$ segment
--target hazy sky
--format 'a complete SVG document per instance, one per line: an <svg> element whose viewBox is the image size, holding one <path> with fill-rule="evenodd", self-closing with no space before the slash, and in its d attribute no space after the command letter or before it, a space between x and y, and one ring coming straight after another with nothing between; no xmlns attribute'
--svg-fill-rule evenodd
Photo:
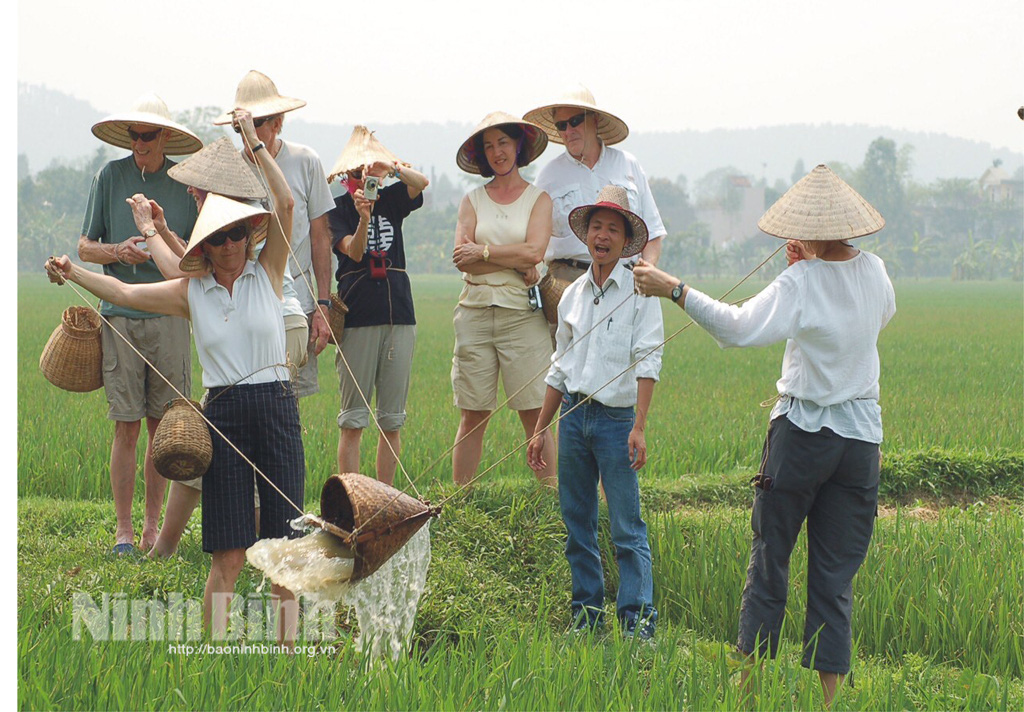
<svg viewBox="0 0 1024 712"><path fill-rule="evenodd" d="M946 133L1019 149L1024 145L1024 124L1014 114L1024 100L1024 4L1020 0L904 2L900 0L735 2L561 0L502 2L355 0L229 3L189 0L162 3L40 0L19 3L17 79L46 85L87 100L103 112L126 109L144 90L156 90L174 111L198 105L229 106L239 79L253 67L273 77L281 93L308 100L303 119L334 122L477 121L495 108L520 113L550 100L574 81L591 87L599 104L623 117L633 130L713 129L803 122L864 123Z"/></svg>

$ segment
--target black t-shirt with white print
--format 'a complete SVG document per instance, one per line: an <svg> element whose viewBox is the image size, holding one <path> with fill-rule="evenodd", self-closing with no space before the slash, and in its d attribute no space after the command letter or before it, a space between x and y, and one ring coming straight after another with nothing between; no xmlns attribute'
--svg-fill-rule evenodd
<svg viewBox="0 0 1024 712"><path fill-rule="evenodd" d="M359 327L391 324L402 325L416 324L410 282L407 274L402 227L403 220L414 210L423 206L422 192L413 199L409 198L407 185L398 182L382 189L372 211L367 233L367 248L361 261L356 262L340 251L340 239L355 232L360 220L351 195L346 192L335 200L335 207L328 214L335 254L338 258L338 270L336 274L339 295L349 309L345 322L346 327ZM369 254L373 251L383 252L387 271L386 279L376 279L371 275Z"/></svg>

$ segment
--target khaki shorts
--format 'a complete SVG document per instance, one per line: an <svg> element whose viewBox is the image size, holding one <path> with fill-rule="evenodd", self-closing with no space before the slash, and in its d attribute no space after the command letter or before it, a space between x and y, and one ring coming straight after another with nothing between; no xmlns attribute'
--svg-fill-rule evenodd
<svg viewBox="0 0 1024 712"><path fill-rule="evenodd" d="M366 429L369 425L369 411L359 392L370 402L376 389L376 419L383 431L392 432L399 430L406 420L406 405L410 382L411 365L416 337L416 325L379 325L344 329L342 336L342 346L335 358L342 404L337 420L339 427L346 429ZM342 352L349 368L341 359ZM349 373L350 368L355 378L354 382Z"/></svg>
<svg viewBox="0 0 1024 712"><path fill-rule="evenodd" d="M317 357L309 343L309 337L311 330L312 313L306 316L307 337L306 360L304 364L299 367L291 380L295 395L299 398L317 393L319 391L318 380ZM286 330L286 347L291 345ZM286 320L286 329L288 324Z"/></svg>
<svg viewBox="0 0 1024 712"><path fill-rule="evenodd" d="M497 380L500 372L506 396L511 396L508 406L516 411L537 409L542 406L546 388L544 377L549 369L552 350L546 321L541 311L515 310L502 307L470 308L457 306L454 313L455 349L451 374L455 407L466 410L491 411L497 407Z"/></svg>
<svg viewBox="0 0 1024 712"><path fill-rule="evenodd" d="M157 372L164 375L185 397L191 397L191 338L188 320L180 317L165 316L142 319L115 316L106 317L110 324L103 323L101 334L103 358L103 382L109 407L108 418L115 421L136 422L146 417L162 418L165 403L180 396ZM148 365L111 327L126 337L152 366Z"/></svg>
<svg viewBox="0 0 1024 712"><path fill-rule="evenodd" d="M304 315L289 314L284 316L284 320L286 340L286 354L292 380L296 378L299 370L308 362L309 325Z"/></svg>

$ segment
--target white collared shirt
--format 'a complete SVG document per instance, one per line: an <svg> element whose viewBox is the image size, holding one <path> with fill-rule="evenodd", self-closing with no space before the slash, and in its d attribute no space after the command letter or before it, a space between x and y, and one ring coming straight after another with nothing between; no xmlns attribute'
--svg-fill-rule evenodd
<svg viewBox="0 0 1024 712"><path fill-rule="evenodd" d="M565 289L558 307L558 325L556 333L556 348L545 383L563 392L591 395L599 402L610 407L631 407L637 403L637 378L659 379L663 348L663 321L659 300L635 295L633 274L618 262L605 282L603 292L593 281L591 268ZM640 360L634 367L626 370L632 362Z"/></svg>
<svg viewBox="0 0 1024 712"><path fill-rule="evenodd" d="M608 185L622 186L628 194L630 210L640 216L647 225L650 240L659 239L667 234L645 174L640 164L632 154L613 147L603 146L593 170L564 151L541 170L534 184L548 193L552 200L552 236L545 254L545 262L557 259L572 259L590 262L590 257L586 244L577 238L568 226L568 215L574 208L594 203L602 189Z"/></svg>
<svg viewBox="0 0 1024 712"><path fill-rule="evenodd" d="M196 351L203 369L203 387L208 388L233 385L237 383L252 384L289 380L288 368L273 365L285 363L285 336L281 302L274 291L267 273L257 261L247 261L243 270L232 286L232 293L217 282L212 273L189 279L188 300Z"/></svg>
<svg viewBox="0 0 1024 712"><path fill-rule="evenodd" d="M786 340L781 376L776 385L780 398L770 417L783 415L806 432L817 432L824 426L845 437L877 443L882 441L881 411L878 404L880 363L877 347L878 334L895 313L895 295L881 258L861 250L854 258L844 261L807 260L795 263L758 294L741 306L726 305L690 287L684 304L685 311L723 347L764 346Z"/></svg>

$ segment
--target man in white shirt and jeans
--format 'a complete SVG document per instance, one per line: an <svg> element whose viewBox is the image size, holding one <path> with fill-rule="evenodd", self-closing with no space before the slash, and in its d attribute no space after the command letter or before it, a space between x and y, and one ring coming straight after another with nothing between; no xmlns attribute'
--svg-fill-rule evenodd
<svg viewBox="0 0 1024 712"><path fill-rule="evenodd" d="M566 150L541 170L534 184L550 195L553 205L552 236L545 255L549 275L571 282L586 270L591 260L586 248L573 234L568 225L568 215L577 207L593 203L602 189L609 184L622 187L628 195L629 209L641 217L648 228L649 240L641 255L648 263L657 264L666 232L643 169L633 154L610 147L628 137L628 127L621 119L596 107L592 93L582 85L564 94L558 101L527 112L523 118L543 127L552 142L565 145Z"/></svg>
<svg viewBox="0 0 1024 712"><path fill-rule="evenodd" d="M663 325L659 304L635 293L633 275L619 259L639 254L647 242L647 229L642 219L628 209L626 190L608 185L593 204L579 207L569 214L568 225L586 246L593 265L564 292L558 307L557 346L546 380L547 392L527 454L530 467L538 471L547 465L542 457L553 415L561 403L562 417L558 431L558 483L560 507L567 531L566 555L572 574L572 614L574 631L593 631L602 625L604 584L598 537L598 482L603 485L608 504L610 525L620 576L616 610L624 636L652 640L658 615L653 605L652 563L646 525L640 514L638 472L647 461L645 429L653 392L661 368Z"/></svg>

